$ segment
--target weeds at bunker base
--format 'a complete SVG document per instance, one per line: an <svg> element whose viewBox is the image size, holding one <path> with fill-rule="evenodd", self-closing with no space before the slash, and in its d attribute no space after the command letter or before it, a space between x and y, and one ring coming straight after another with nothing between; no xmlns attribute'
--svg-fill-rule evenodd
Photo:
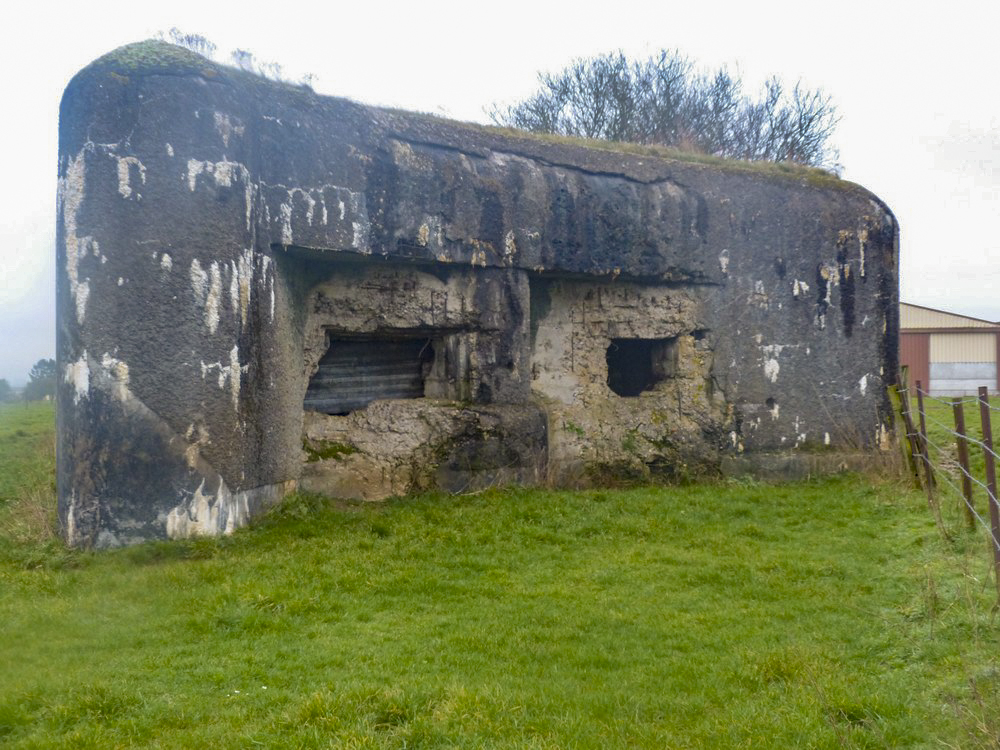
<svg viewBox="0 0 1000 750"><path fill-rule="evenodd" d="M60 405L59 498L63 529L73 545L115 546L149 538L227 532L276 502L293 486L350 498L374 499L428 489L462 491L506 483L582 486L597 477L678 478L718 474L729 459L774 466L776 454L793 464L808 446L874 451L892 423L884 387L897 369L897 226L885 206L858 186L811 174L689 162L561 139L536 138L327 98L221 67L164 43L143 43L115 51L79 73L67 88L61 108L59 221L57 226Z"/></svg>

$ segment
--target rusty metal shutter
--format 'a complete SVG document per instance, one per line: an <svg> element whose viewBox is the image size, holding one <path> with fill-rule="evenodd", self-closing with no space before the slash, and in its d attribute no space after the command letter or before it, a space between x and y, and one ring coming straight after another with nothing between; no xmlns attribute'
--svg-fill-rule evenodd
<svg viewBox="0 0 1000 750"><path fill-rule="evenodd" d="M304 401L304 410L333 414L343 414L363 408L374 400L420 398L424 396L425 365L432 359L433 352L430 340L423 338L405 339L333 340L319 364L319 368L310 381Z"/></svg>

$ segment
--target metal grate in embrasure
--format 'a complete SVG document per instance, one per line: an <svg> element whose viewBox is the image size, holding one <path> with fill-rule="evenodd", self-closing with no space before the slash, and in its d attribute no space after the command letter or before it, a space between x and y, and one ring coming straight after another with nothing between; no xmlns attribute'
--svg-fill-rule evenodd
<svg viewBox="0 0 1000 750"><path fill-rule="evenodd" d="M334 414L343 414L363 408L374 400L420 398L424 396L424 379L427 365L434 355L430 340L425 338L405 338L401 339L331 340L328 351L320 361L318 370L310 381L304 401L304 410Z"/></svg>

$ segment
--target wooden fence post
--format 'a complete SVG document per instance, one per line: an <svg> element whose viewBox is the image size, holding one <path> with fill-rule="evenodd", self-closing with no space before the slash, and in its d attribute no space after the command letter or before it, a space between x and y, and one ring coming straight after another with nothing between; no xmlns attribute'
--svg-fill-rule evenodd
<svg viewBox="0 0 1000 750"><path fill-rule="evenodd" d="M989 500L991 527L991 543L994 561L995 582L1000 596L1000 545L1000 506L998 508L996 470L995 466L988 389L985 385L978 388L978 396L983 434L983 449L986 468L986 477Z"/></svg>
<svg viewBox="0 0 1000 750"><path fill-rule="evenodd" d="M896 385L890 385L887 390L894 414L900 418L894 419L896 436L906 466L914 482L914 486L919 489L921 485L919 469L915 460L912 435L912 424L909 419L908 410L904 402L905 392Z"/></svg>
<svg viewBox="0 0 1000 750"><path fill-rule="evenodd" d="M918 405L919 427L919 441L921 454L924 464L926 476L929 487L934 488L936 484L930 459L925 416L925 410L923 400L923 394L921 381L917 380L915 384Z"/></svg>
<svg viewBox="0 0 1000 750"><path fill-rule="evenodd" d="M923 462L925 473L925 486L929 506L934 516L937 525L943 537L947 540L951 538L946 528L940 509L940 505L935 494L936 484L929 454L929 442L927 436L923 396L920 381L916 381L915 386L918 401L919 419L919 439L921 458Z"/></svg>
<svg viewBox="0 0 1000 750"><path fill-rule="evenodd" d="M975 521L971 471L969 459L964 412L963 399L957 396L953 401L953 412L956 431L956 444L958 461L962 470L962 491L965 503L965 513L970 530L976 527Z"/></svg>
<svg viewBox="0 0 1000 750"><path fill-rule="evenodd" d="M907 392L905 388L899 391L899 395L901 403L901 412L906 432L907 441L910 447L910 464L914 473L915 486L919 489L921 486L921 482L919 466L920 460L919 438L915 430L912 419L912 414Z"/></svg>

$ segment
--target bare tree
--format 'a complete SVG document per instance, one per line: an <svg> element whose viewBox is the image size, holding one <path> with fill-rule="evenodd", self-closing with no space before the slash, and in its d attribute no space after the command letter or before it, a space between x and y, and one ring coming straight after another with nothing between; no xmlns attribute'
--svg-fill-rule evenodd
<svg viewBox="0 0 1000 750"><path fill-rule="evenodd" d="M574 61L559 73L539 73L540 90L524 101L505 107L495 105L488 114L496 124L533 131L659 145L735 159L795 162L839 171L838 152L830 142L839 118L831 98L819 90L809 90L798 84L789 92L777 77L770 78L756 97L744 93L742 79L724 67L710 73L697 71L690 60L675 50L663 50L645 60L629 60L622 51Z"/></svg>

